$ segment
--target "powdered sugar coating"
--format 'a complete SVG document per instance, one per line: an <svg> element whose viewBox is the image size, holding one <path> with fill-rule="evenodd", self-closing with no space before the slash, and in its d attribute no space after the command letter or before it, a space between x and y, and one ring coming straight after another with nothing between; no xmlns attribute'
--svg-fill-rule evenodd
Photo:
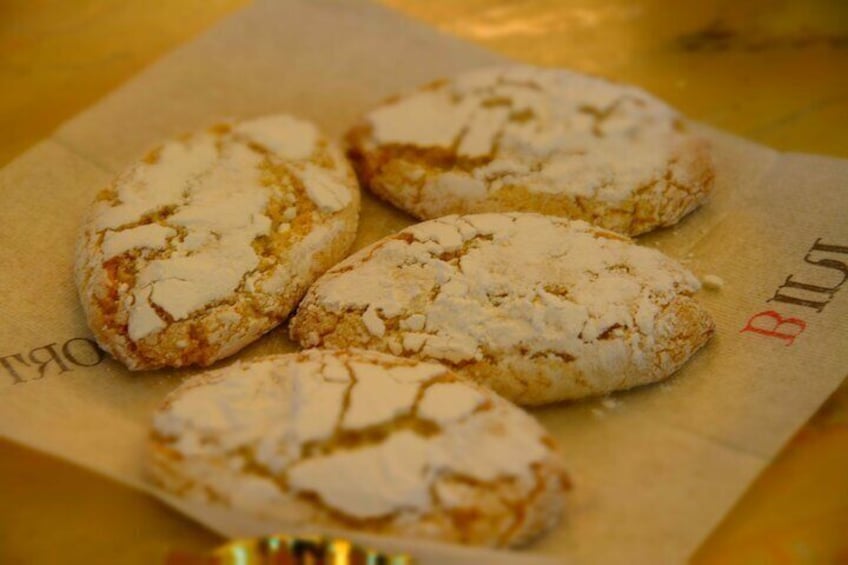
<svg viewBox="0 0 848 565"><path fill-rule="evenodd" d="M527 213L450 216L415 225L360 251L327 272L309 290L290 325L291 337L306 347L365 347L448 364L518 403L536 404L608 392L666 378L711 336L713 325L707 313L690 297L700 286L694 275L658 251L634 245L625 238L582 222ZM378 333L365 318L367 313L380 318L384 330Z"/></svg>
<svg viewBox="0 0 848 565"><path fill-rule="evenodd" d="M274 356L248 363L240 363L190 380L169 396L154 417L152 470L159 481L180 494L217 501L248 512L297 524L314 523L496 546L521 544L547 529L559 518L566 479L551 439L531 417L480 386L459 379L444 367L363 351L316 351ZM376 398L386 409L366 422L351 416L362 387L373 389L364 396ZM412 394L373 395L390 381L408 386ZM446 391L460 399L442 410L425 399L443 397ZM454 489L463 484L465 495L443 498L434 493ZM501 498L501 507L477 507L493 496ZM464 516L475 510L478 517L469 524ZM305 414L315 423L304 429Z"/></svg>
<svg viewBox="0 0 848 565"><path fill-rule="evenodd" d="M378 195L424 220L452 213L534 211L587 220L599 226L633 235L672 224L702 203L712 184L713 173L706 141L686 132L681 117L672 109L643 90L562 69L541 69L520 64L471 71L450 81L441 81L390 101L370 112L350 134L351 154L365 183Z"/></svg>
<svg viewBox="0 0 848 565"><path fill-rule="evenodd" d="M111 187L99 194L79 241L76 269L78 288L91 327L101 345L132 369L193 364L208 364L243 347L282 320L311 281L344 253L352 240L358 216L358 190L348 165L337 149L324 140L312 124L287 116L272 116L231 124L224 124L165 143L116 178Z"/></svg>

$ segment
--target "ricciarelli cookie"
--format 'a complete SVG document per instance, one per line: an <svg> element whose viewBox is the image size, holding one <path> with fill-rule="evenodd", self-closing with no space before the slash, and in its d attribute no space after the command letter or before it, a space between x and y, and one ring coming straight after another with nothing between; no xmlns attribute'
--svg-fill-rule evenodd
<svg viewBox="0 0 848 565"><path fill-rule="evenodd" d="M316 277L345 255L355 236L359 210L359 192L355 177L341 152L323 137L312 124L280 114L238 123L226 123L163 143L117 177L110 186L98 194L78 240L75 273L79 294L89 325L101 347L132 369L152 369L167 366L208 365L241 349L284 320Z"/></svg>
<svg viewBox="0 0 848 565"><path fill-rule="evenodd" d="M560 518L568 482L555 442L532 417L485 388L460 378L445 367L371 352L314 350L237 363L190 379L168 397L155 414L150 442L150 469L158 484L181 496L217 504L286 526L321 526L490 546L520 546L552 528Z"/></svg>
<svg viewBox="0 0 848 565"><path fill-rule="evenodd" d="M304 347L362 347L425 360L439 361L518 403L532 405L607 393L665 379L679 368L713 333L713 320L691 295L701 286L692 274L675 261L653 249L637 246L624 236L577 221L528 213L450 216L415 225L357 252L325 273L308 291L290 324L290 336Z"/></svg>
<svg viewBox="0 0 848 565"><path fill-rule="evenodd" d="M713 184L713 168L707 142L689 131L680 115L661 101L638 88L568 71L514 65L473 71L447 81L440 81L391 99L368 114L348 133L349 152L362 182L378 196L423 220L456 213L528 211L583 220L630 236L673 224L703 203Z"/></svg>

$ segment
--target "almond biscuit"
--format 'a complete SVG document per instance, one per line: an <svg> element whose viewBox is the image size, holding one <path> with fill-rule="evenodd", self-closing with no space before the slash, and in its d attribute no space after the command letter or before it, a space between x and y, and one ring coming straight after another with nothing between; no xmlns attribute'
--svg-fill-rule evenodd
<svg viewBox="0 0 848 565"><path fill-rule="evenodd" d="M364 351L309 351L296 354L276 355L198 375L169 395L155 414L150 442L150 469L158 484L180 496L220 505L287 526L322 526L496 547L522 545L552 528L560 518L568 482L555 442L531 416L486 389L461 378L443 366Z"/></svg>
<svg viewBox="0 0 848 565"><path fill-rule="evenodd" d="M280 114L238 123L224 123L162 144L117 177L110 186L98 194L78 241L75 272L78 291L88 323L100 346L133 370L209 364L242 348L285 319L314 278L345 255L355 235L359 210L359 194L356 179L340 150L327 141L312 124Z"/></svg>
<svg viewBox="0 0 848 565"><path fill-rule="evenodd" d="M450 214L523 211L536 212L583 220L630 236L674 224L704 201L713 184L713 168L707 141L687 130L686 123L676 111L643 90L562 69L542 69L522 64L471 71L448 81L440 81L388 101L366 115L348 134L349 151L363 184L380 197L423 220Z"/></svg>
<svg viewBox="0 0 848 565"><path fill-rule="evenodd" d="M357 252L328 271L310 288L290 323L290 336L304 347L334 348L359 347L441 362L519 404L540 404L606 393L664 379L678 369L713 334L713 321L692 295L701 285L691 272L658 251L633 244L627 237L579 221L528 213L490 214L445 217L414 225Z"/></svg>

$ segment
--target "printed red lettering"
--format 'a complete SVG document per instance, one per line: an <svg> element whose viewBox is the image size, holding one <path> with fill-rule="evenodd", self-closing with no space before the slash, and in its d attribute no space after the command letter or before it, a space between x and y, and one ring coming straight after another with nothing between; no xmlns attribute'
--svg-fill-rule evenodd
<svg viewBox="0 0 848 565"><path fill-rule="evenodd" d="M806 328L806 322L797 318L784 318L778 313L774 311L764 311L752 316L740 333L751 332L780 339L786 341L786 346L790 346L794 341ZM784 329L784 326L789 326Z"/></svg>

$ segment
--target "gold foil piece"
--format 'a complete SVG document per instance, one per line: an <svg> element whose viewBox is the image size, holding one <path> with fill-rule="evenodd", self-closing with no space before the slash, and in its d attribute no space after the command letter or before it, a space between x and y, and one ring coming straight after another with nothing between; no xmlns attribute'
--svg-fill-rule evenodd
<svg viewBox="0 0 848 565"><path fill-rule="evenodd" d="M357 545L343 539L331 539L315 536L293 536L281 534L264 537L233 540L211 551L204 563L218 565L414 565L413 557L406 555L391 555Z"/></svg>

